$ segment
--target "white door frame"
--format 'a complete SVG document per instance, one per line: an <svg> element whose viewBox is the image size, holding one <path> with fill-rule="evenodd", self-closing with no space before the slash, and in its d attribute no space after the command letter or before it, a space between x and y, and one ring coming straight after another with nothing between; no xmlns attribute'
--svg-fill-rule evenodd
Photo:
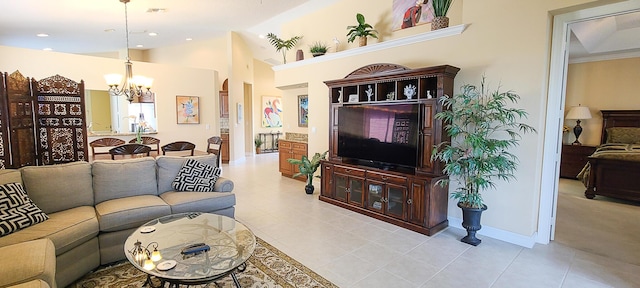
<svg viewBox="0 0 640 288"><path fill-rule="evenodd" d="M561 128L564 122L564 110L568 61L568 53L566 49L569 42L569 24L619 14L640 10L640 0L630 0L623 2L581 10L555 16L553 22L551 56L547 107L543 161L542 172L540 205L538 225L537 242L545 244L554 239L558 192L560 151L562 146Z"/></svg>

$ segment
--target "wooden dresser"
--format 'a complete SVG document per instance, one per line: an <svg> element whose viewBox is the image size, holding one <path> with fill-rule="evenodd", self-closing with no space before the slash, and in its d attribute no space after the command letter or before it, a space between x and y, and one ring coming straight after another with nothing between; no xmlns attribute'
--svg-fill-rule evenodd
<svg viewBox="0 0 640 288"><path fill-rule="evenodd" d="M576 179L578 174L583 168L587 162L587 157L594 153L597 148L593 146L579 145L563 145L562 149L560 169L560 177L567 178Z"/></svg>

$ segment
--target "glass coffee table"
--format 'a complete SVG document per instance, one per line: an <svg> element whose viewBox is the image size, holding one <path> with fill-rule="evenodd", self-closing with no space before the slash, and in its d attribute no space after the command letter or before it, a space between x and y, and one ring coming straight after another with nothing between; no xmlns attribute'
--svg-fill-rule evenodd
<svg viewBox="0 0 640 288"><path fill-rule="evenodd" d="M134 266L148 275L146 284L152 286L151 277L156 277L162 281L162 287L166 282L170 283L170 287L177 287L181 285L196 285L208 283L230 274L236 286L240 287L235 273L246 268L246 262L253 253L256 243L255 235L244 225L232 218L220 215L194 212L170 215L147 222L140 227L127 238L124 249L127 258ZM156 251L160 253L161 259L155 259Z"/></svg>

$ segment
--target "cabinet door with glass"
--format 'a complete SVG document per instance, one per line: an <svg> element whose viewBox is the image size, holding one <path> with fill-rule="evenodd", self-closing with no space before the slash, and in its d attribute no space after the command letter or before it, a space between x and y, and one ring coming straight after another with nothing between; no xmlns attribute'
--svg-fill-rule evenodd
<svg viewBox="0 0 640 288"><path fill-rule="evenodd" d="M385 209L384 213L390 216L401 219L406 219L406 215L407 191L406 187L392 184L388 183L386 186L386 190Z"/></svg>
<svg viewBox="0 0 640 288"><path fill-rule="evenodd" d="M362 178L335 173L333 177L335 195L335 199L340 200L359 207L363 207L364 191L364 179Z"/></svg>
<svg viewBox="0 0 640 288"><path fill-rule="evenodd" d="M366 208L380 213L384 213L384 209L385 191L385 185L383 182L367 180L366 185L367 190L366 193Z"/></svg>

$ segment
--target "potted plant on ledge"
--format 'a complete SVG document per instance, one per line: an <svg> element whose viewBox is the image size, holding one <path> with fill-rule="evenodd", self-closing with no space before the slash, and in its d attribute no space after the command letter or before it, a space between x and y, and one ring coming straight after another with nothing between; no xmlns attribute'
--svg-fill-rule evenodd
<svg viewBox="0 0 640 288"><path fill-rule="evenodd" d="M314 174L319 166L321 160L324 160L328 151L321 154L316 152L310 161L307 156L302 156L301 160L291 158L286 160L291 164L298 165L300 171L292 176L294 177L303 176L307 176L307 183L305 189L306 194L313 194L314 190L313 181ZM319 175L315 177L320 177Z"/></svg>
<svg viewBox="0 0 640 288"><path fill-rule="evenodd" d="M276 52L278 52L282 51L283 59L283 64L286 64L286 52L291 49L295 47L297 43L302 37L303 36L295 36L287 40L283 40L273 33L267 33L266 37L272 45L276 48Z"/></svg>
<svg viewBox="0 0 640 288"><path fill-rule="evenodd" d="M376 34L378 33L370 24L365 23L365 17L361 14L357 12L356 19L359 25L353 25L346 28L350 30L347 32L348 40L349 44L354 41L356 37L359 37L359 46L367 46L367 37L378 38Z"/></svg>
<svg viewBox="0 0 640 288"><path fill-rule="evenodd" d="M434 13L434 19L432 20L431 29L436 30L449 27L449 18L446 16L451 5L454 0L432 0L432 6Z"/></svg>
<svg viewBox="0 0 640 288"><path fill-rule="evenodd" d="M476 246L482 241L475 236L477 231L481 229L480 221L481 213L488 208L483 201L481 193L490 188L495 188L494 180L512 180L517 166L517 157L508 150L518 145L521 138L521 133L535 132L535 128L517 121L529 115L522 109L506 107L510 103L516 103L520 97L512 91L500 92L499 88L491 92L485 87L485 78L483 77L479 88L473 85L462 85L460 94L450 97L446 95L439 99L444 109L435 115L436 119L442 120L447 133L451 138L451 142L444 142L435 146L432 153L432 161L440 161L444 163L444 173L450 176L459 185L450 197L458 200L457 206L461 208L463 213L463 221L462 225L467 231L467 235L460 241ZM446 185L449 180L441 180L439 184Z"/></svg>
<svg viewBox="0 0 640 288"><path fill-rule="evenodd" d="M310 47L310 51L314 57L320 56L323 55L328 52L328 47L324 42L316 41Z"/></svg>

